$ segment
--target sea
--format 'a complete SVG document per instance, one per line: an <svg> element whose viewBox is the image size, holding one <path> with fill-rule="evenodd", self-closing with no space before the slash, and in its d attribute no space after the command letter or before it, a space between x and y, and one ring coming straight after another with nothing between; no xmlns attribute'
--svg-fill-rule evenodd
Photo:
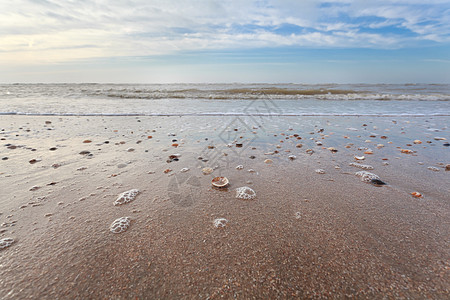
<svg viewBox="0 0 450 300"><path fill-rule="evenodd" d="M323 116L450 116L450 84L243 84L239 83L223 84L103 84L83 83L69 84L0 84L0 115L108 116L177 116L192 115L196 116L219 115L238 115Z"/></svg>

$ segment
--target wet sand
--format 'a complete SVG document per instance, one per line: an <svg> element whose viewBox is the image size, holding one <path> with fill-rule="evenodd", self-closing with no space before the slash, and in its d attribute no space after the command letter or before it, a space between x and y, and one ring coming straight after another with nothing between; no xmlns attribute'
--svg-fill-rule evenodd
<svg viewBox="0 0 450 300"><path fill-rule="evenodd" d="M195 298L208 299L229 298L384 298L444 299L450 296L450 232L449 173L445 166L450 163L449 118L277 117L74 117L2 116L0 120L0 225L0 238L14 238L14 244L0 251L0 295L5 299L65 299ZM366 157L358 163L374 166L369 172L378 175L387 185L379 187L363 182L354 173L363 170L350 165L356 155ZM116 218L131 216L131 226L121 234L110 233L109 227ZM118 206L112 205L118 195L131 189L139 189L140 193L134 201ZM258 194L254 200L235 199L235 188L249 186ZM211 187L211 178L225 175L230 181L229 188L219 189ZM225 227L215 228L213 221L222 217L228 221ZM202 167L215 168L211 175L202 175ZM420 192L424 197L412 197L411 192ZM175 154L180 159L170 161L169 156ZM324 169L324 174L315 173L315 169ZM402 154L401 149L413 150Z"/></svg>

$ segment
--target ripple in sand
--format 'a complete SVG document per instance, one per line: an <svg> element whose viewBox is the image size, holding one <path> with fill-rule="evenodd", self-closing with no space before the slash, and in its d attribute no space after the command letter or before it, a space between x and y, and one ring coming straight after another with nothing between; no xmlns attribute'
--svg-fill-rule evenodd
<svg viewBox="0 0 450 300"><path fill-rule="evenodd" d="M14 239L10 238L2 238L4 239L0 239L0 250L4 249L10 246L14 243Z"/></svg>
<svg viewBox="0 0 450 300"><path fill-rule="evenodd" d="M110 226L110 231L113 233L118 234L124 232L129 228L131 221L130 217L123 217L116 219Z"/></svg>
<svg viewBox="0 0 450 300"><path fill-rule="evenodd" d="M373 166L361 164L353 162L348 165L363 169L368 170L372 170L374 169Z"/></svg>
<svg viewBox="0 0 450 300"><path fill-rule="evenodd" d="M236 198L240 199L249 200L254 199L256 196L256 192L252 189L249 187L245 186L236 189Z"/></svg>
<svg viewBox="0 0 450 300"><path fill-rule="evenodd" d="M227 222L228 222L228 220L224 218L218 218L214 220L214 226L217 228L225 227Z"/></svg>
<svg viewBox="0 0 450 300"><path fill-rule="evenodd" d="M134 189L124 192L118 196L118 197L113 203L115 206L124 204L133 201L139 193L139 190L137 189Z"/></svg>

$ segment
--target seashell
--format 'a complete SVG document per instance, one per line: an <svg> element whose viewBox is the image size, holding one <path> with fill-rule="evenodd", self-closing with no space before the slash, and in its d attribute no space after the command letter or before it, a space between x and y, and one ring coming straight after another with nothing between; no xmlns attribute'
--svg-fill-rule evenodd
<svg viewBox="0 0 450 300"><path fill-rule="evenodd" d="M374 180L379 180L381 181L378 175L369 172L363 171L358 171L360 172L356 172L355 175L361 177L361 181L363 181L367 183L371 183Z"/></svg>
<svg viewBox="0 0 450 300"><path fill-rule="evenodd" d="M249 200L254 199L256 196L256 192L252 189L250 187L244 186L236 189L236 198L240 199Z"/></svg>
<svg viewBox="0 0 450 300"><path fill-rule="evenodd" d="M183 168L179 171L182 173L188 172L190 169L186 167L184 168Z"/></svg>
<svg viewBox="0 0 450 300"><path fill-rule="evenodd" d="M180 145L177 143L173 143L172 146L174 147L178 147Z"/></svg>
<svg viewBox="0 0 450 300"><path fill-rule="evenodd" d="M442 140L446 140L446 138L442 137L434 137L434 140L438 140L436 141Z"/></svg>
<svg viewBox="0 0 450 300"><path fill-rule="evenodd" d="M428 169L436 172L440 171L439 168L433 166L429 166Z"/></svg>
<svg viewBox="0 0 450 300"><path fill-rule="evenodd" d="M110 226L110 231L113 233L118 234L124 232L129 228L131 221L130 217L123 217L116 219Z"/></svg>
<svg viewBox="0 0 450 300"><path fill-rule="evenodd" d="M401 154L402 153L409 154L413 153L413 151L409 149L400 149Z"/></svg>
<svg viewBox="0 0 450 300"><path fill-rule="evenodd" d="M357 163L355 163L353 162L348 165L353 166L359 168L369 170L371 170L375 169L373 167L369 165L365 165Z"/></svg>
<svg viewBox="0 0 450 300"><path fill-rule="evenodd" d="M237 170L242 170L244 168L243 165L239 165L237 166L236 167Z"/></svg>
<svg viewBox="0 0 450 300"><path fill-rule="evenodd" d="M296 158L296 156L294 155L290 155L287 157L291 160L295 160Z"/></svg>
<svg viewBox="0 0 450 300"><path fill-rule="evenodd" d="M333 147L326 148L329 150L333 153L335 153L339 151L337 149Z"/></svg>
<svg viewBox="0 0 450 300"><path fill-rule="evenodd" d="M172 171L171 169L165 169L163 172L166 174Z"/></svg>
<svg viewBox="0 0 450 300"><path fill-rule="evenodd" d="M0 250L4 249L10 246L14 243L14 239L10 238L2 238L4 239L0 239Z"/></svg>
<svg viewBox="0 0 450 300"><path fill-rule="evenodd" d="M321 169L316 169L315 172L319 174L325 174L325 170Z"/></svg>
<svg viewBox="0 0 450 300"><path fill-rule="evenodd" d="M422 198L423 196L421 193L417 192L413 192L410 194L414 197L418 198Z"/></svg>
<svg viewBox="0 0 450 300"><path fill-rule="evenodd" d="M446 172L447 171L450 171L450 164L447 164L445 167Z"/></svg>
<svg viewBox="0 0 450 300"><path fill-rule="evenodd" d="M373 154L373 151L369 149L370 150L365 151L364 154Z"/></svg>
<svg viewBox="0 0 450 300"><path fill-rule="evenodd" d="M91 143L93 141L89 140L84 140L83 143Z"/></svg>
<svg viewBox="0 0 450 300"><path fill-rule="evenodd" d="M273 160L269 159L267 159L263 161L265 162L263 163L269 164L273 163Z"/></svg>
<svg viewBox="0 0 450 300"><path fill-rule="evenodd" d="M236 147L240 148L244 145L242 143L236 143Z"/></svg>
<svg viewBox="0 0 450 300"><path fill-rule="evenodd" d="M296 144L297 149L298 148L300 148L304 145L300 143L298 144Z"/></svg>
<svg viewBox="0 0 450 300"><path fill-rule="evenodd" d="M213 169L209 167L206 167L202 169L202 173L205 175L208 175L212 173L213 171Z"/></svg>
<svg viewBox="0 0 450 300"><path fill-rule="evenodd" d="M414 140L414 142L412 143L417 144L422 144L422 141L418 140Z"/></svg>
<svg viewBox="0 0 450 300"><path fill-rule="evenodd" d="M229 184L229 180L225 177L214 177L211 182L213 186L218 187L220 188L225 187Z"/></svg>
<svg viewBox="0 0 450 300"><path fill-rule="evenodd" d="M121 193L118 197L113 203L115 206L124 204L133 201L139 193L139 190L137 189L131 189L131 190Z"/></svg>
<svg viewBox="0 0 450 300"><path fill-rule="evenodd" d="M312 155L314 152L315 151L311 149L307 149L306 152L308 154Z"/></svg>
<svg viewBox="0 0 450 300"><path fill-rule="evenodd" d="M365 156L356 156L355 154L354 159L357 160L364 160L365 158Z"/></svg>
<svg viewBox="0 0 450 300"><path fill-rule="evenodd" d="M227 222L228 222L228 220L224 218L218 218L216 219L215 219L213 223L214 223L214 227L219 228L225 227Z"/></svg>

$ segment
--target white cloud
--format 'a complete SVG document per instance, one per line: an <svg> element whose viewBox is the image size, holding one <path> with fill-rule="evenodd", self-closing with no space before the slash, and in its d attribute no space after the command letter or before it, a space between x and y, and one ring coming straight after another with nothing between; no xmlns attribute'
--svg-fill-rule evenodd
<svg viewBox="0 0 450 300"><path fill-rule="evenodd" d="M96 57L141 56L191 50L292 46L303 47L355 47L396 48L407 46L422 41L431 41L442 43L450 41L450 4L446 1L392 1L357 1L335 0L326 1L266 0L225 1L211 0L184 1L166 0L143 1L120 0L114 1L99 0L67 1L44 0L36 1L17 0L12 3L0 2L0 25L0 63L29 63L54 62ZM411 32L409 35L383 30L389 27Z"/></svg>

